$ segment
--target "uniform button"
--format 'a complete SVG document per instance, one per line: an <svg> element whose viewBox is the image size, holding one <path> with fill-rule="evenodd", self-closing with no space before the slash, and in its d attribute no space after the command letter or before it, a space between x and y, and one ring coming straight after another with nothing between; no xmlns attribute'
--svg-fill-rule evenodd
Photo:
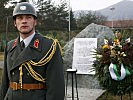
<svg viewBox="0 0 133 100"><path fill-rule="evenodd" d="M13 75L16 73L12 72L12 76Z"/></svg>
<svg viewBox="0 0 133 100"><path fill-rule="evenodd" d="M29 73L26 74L29 76Z"/></svg>

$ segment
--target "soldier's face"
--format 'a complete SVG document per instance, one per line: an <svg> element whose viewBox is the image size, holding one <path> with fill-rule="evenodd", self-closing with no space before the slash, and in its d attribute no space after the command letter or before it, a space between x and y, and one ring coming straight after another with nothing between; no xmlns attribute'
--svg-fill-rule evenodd
<svg viewBox="0 0 133 100"><path fill-rule="evenodd" d="M14 24L18 30L21 34L31 34L35 29L36 23L37 23L35 18L31 15L17 15L16 17L16 21L15 19Z"/></svg>

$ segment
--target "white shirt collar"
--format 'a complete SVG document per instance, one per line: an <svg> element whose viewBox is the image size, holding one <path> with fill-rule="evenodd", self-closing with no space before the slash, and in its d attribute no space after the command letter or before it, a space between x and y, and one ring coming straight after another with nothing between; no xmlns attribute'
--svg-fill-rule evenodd
<svg viewBox="0 0 133 100"><path fill-rule="evenodd" d="M34 33L27 37L28 38L22 39L21 35L20 38L20 43L23 39L25 46L26 47L27 47L31 41L35 34L35 31Z"/></svg>

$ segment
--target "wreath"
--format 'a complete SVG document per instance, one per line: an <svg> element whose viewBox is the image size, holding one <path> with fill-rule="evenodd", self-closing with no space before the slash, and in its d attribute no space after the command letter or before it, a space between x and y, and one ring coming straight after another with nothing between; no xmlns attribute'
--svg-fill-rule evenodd
<svg viewBox="0 0 133 100"><path fill-rule="evenodd" d="M121 33L117 32L116 32L113 39L104 39L104 44L99 47L99 48L95 50L94 54L96 59L93 64L93 68L95 69L96 73L95 75L99 81L100 85L109 92L114 94L115 95L125 95L126 93L130 93L133 89L133 85L132 87L133 81L133 46L130 41L130 37L124 40L123 41Z"/></svg>

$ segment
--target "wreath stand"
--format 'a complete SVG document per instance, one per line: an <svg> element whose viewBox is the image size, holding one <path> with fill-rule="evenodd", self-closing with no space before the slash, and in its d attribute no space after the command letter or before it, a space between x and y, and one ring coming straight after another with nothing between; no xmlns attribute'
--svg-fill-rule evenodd
<svg viewBox="0 0 133 100"><path fill-rule="evenodd" d="M132 100L131 94L131 90L129 90L128 93L130 100ZM132 76L131 79L130 83L132 84ZM122 100L123 95L121 95L121 100ZM132 87L131 86L131 88L132 88Z"/></svg>
<svg viewBox="0 0 133 100"><path fill-rule="evenodd" d="M129 100L132 100L132 96L131 96L131 90L127 91L127 93L129 97ZM108 89L106 93L106 97L105 97L107 99L108 96L108 93L110 93ZM123 100L123 95L122 94L120 96L121 99L120 100ZM132 79L131 80L130 82L131 82L131 84L133 84L132 82ZM129 87L132 88L132 87ZM132 77L131 77L132 78Z"/></svg>
<svg viewBox="0 0 133 100"><path fill-rule="evenodd" d="M132 100L131 96L131 92L128 93L129 95L130 100ZM121 95L121 100L122 100L123 95Z"/></svg>
<svg viewBox="0 0 133 100"><path fill-rule="evenodd" d="M131 99L128 100L132 100L131 96L131 92L127 93L129 94L129 98ZM107 100L108 95L108 91L107 91L105 99L106 98ZM121 99L119 100L123 100L122 97L123 99L123 95L120 96Z"/></svg>

